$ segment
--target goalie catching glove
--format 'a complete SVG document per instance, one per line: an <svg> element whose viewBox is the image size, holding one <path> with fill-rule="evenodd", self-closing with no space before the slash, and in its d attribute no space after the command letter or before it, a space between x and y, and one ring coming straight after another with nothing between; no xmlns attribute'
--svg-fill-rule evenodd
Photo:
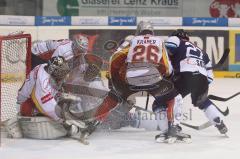
<svg viewBox="0 0 240 159"><path fill-rule="evenodd" d="M84 80L87 81L91 81L96 77L98 76L100 72L100 68L95 64L89 64L89 65L86 70L84 76Z"/></svg>

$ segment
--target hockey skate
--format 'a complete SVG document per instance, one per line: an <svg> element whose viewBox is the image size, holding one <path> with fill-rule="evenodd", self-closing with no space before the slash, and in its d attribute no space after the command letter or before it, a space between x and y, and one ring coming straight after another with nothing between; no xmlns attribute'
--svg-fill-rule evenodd
<svg viewBox="0 0 240 159"><path fill-rule="evenodd" d="M89 145L89 141L87 140L89 136L90 135L95 131L97 127L100 123L100 122L96 120L91 122L90 121L87 125L89 126L85 129L81 130L81 134L79 138L79 140L82 144L87 145Z"/></svg>
<svg viewBox="0 0 240 159"><path fill-rule="evenodd" d="M181 132L182 130L182 128L178 125L174 125L170 126L167 132L163 133L160 134L155 136L155 141L159 143L170 143L168 144L177 143L191 143L191 136L187 134Z"/></svg>
<svg viewBox="0 0 240 159"><path fill-rule="evenodd" d="M225 134L225 136L228 131L228 128L226 126L223 122L224 121L219 119L221 118L218 117L214 119L215 124L216 123L215 127L218 129L221 134Z"/></svg>
<svg viewBox="0 0 240 159"><path fill-rule="evenodd" d="M88 145L89 143L87 139L88 139L89 135L90 135L94 132L96 128L100 123L99 121L95 120L90 122L85 122L86 126L87 127L79 127L75 125L67 126L66 128L68 131L67 137L68 136L79 141L80 142L85 145Z"/></svg>

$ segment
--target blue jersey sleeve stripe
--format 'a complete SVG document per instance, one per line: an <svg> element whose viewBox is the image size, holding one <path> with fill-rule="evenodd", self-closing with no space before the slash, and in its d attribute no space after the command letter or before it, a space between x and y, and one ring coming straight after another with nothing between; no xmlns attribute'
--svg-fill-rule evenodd
<svg viewBox="0 0 240 159"><path fill-rule="evenodd" d="M179 47L176 45L178 44L176 44L172 42L165 42L166 47L175 48Z"/></svg>

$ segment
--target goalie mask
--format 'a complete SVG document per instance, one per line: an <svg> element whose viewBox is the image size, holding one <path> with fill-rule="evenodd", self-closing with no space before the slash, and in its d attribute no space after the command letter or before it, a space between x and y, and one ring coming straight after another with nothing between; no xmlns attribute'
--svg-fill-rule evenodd
<svg viewBox="0 0 240 159"><path fill-rule="evenodd" d="M189 34L188 33L183 30L185 29L178 29L174 31L170 36L176 36L182 40L185 40L189 41Z"/></svg>
<svg viewBox="0 0 240 159"><path fill-rule="evenodd" d="M142 35L149 34L154 35L154 31L152 23L148 21L140 21L138 25L137 26L136 35Z"/></svg>
<svg viewBox="0 0 240 159"><path fill-rule="evenodd" d="M88 38L84 36L80 35L75 35L72 41L72 47L73 51L75 54L78 53L87 53L88 49Z"/></svg>
<svg viewBox="0 0 240 159"><path fill-rule="evenodd" d="M60 80L64 79L64 78L70 71L70 69L67 63L64 58L65 57L59 56L55 56L57 57L52 57L51 60L48 61L48 72L56 81L60 81Z"/></svg>

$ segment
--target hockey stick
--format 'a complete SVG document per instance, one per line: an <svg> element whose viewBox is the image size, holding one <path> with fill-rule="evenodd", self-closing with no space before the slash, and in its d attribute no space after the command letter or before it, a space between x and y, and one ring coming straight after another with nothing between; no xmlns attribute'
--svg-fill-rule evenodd
<svg viewBox="0 0 240 159"><path fill-rule="evenodd" d="M139 106L134 105L132 106L138 110L141 110L152 114L156 114L154 112L143 108Z"/></svg>
<svg viewBox="0 0 240 159"><path fill-rule="evenodd" d="M227 116L229 113L229 108L227 107L228 108L224 111L220 110L217 106L215 106L218 111L225 116Z"/></svg>
<svg viewBox="0 0 240 159"><path fill-rule="evenodd" d="M211 126L213 124L209 121L207 122L202 124L198 126L192 125L182 122L179 123L187 127L197 130L202 130L207 128ZM154 113L154 112L147 110L144 109L144 108L134 105L133 107L139 110L140 110L150 113Z"/></svg>
<svg viewBox="0 0 240 159"><path fill-rule="evenodd" d="M238 92L233 95L229 97L225 98L213 95L209 95L208 98L214 100L220 101L224 101L224 102L229 100L239 95L240 95L240 92Z"/></svg>
<svg viewBox="0 0 240 159"><path fill-rule="evenodd" d="M201 130L209 127L213 124L209 121L207 122L206 122L198 126L191 125L186 123L181 122L179 123L185 126L196 130ZM229 110L227 106L227 109L225 111L221 111L217 106L215 106L218 110L220 112L225 116L227 116L229 114Z"/></svg>
<svg viewBox="0 0 240 159"><path fill-rule="evenodd" d="M225 116L227 116L229 113L229 108L227 107L225 111L220 110L217 106L215 106L218 111ZM133 107L139 110L145 111L150 113L154 113L154 112L143 108L135 105Z"/></svg>
<svg viewBox="0 0 240 159"><path fill-rule="evenodd" d="M181 122L179 123L187 127L197 130L202 130L207 128L211 126L213 124L209 121L205 123L198 126L191 125L186 123Z"/></svg>
<svg viewBox="0 0 240 159"><path fill-rule="evenodd" d="M217 68L221 67L223 63L224 63L227 58L229 54L230 50L229 48L226 48L223 53L223 55L217 64L211 67L207 67L206 70L216 69Z"/></svg>
<svg viewBox="0 0 240 159"><path fill-rule="evenodd" d="M196 130L200 130L205 129L211 126L213 124L209 121L207 122L202 124L198 126L191 125L183 122L181 122L179 123L185 126ZM155 114L155 113L149 110L145 110L144 108L134 105L133 107L139 110L145 111L146 112ZM227 108L224 112L219 109L219 108L215 106L224 116L227 116L229 114L229 110L227 106Z"/></svg>
<svg viewBox="0 0 240 159"><path fill-rule="evenodd" d="M147 98L145 108L146 111L148 109L149 97L149 93L147 91Z"/></svg>

